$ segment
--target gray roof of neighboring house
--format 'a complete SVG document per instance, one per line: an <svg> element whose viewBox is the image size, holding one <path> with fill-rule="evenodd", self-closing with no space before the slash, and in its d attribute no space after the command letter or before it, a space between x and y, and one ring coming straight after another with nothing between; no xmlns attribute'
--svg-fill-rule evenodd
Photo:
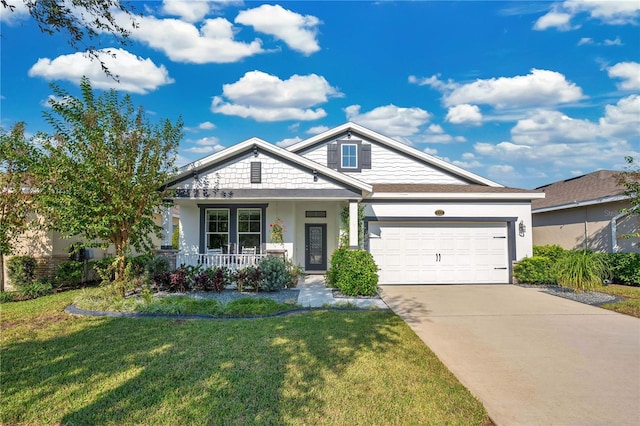
<svg viewBox="0 0 640 426"><path fill-rule="evenodd" d="M541 190L547 195L542 199L537 199L532 202L532 210L564 206L569 209L572 204L603 199L603 202L612 201L609 198L623 195L625 188L618 183L619 171L605 170L601 170L595 172L569 179L553 183L535 189Z"/></svg>

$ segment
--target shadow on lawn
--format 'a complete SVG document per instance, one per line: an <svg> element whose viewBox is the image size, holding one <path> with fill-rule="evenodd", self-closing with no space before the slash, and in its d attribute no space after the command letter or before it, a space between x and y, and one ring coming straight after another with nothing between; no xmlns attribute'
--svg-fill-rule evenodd
<svg viewBox="0 0 640 426"><path fill-rule="evenodd" d="M3 422L82 424L280 424L305 420L307 413L322 413L329 410L321 392L328 373L339 375L351 364L358 361L357 353L363 349L378 354L397 342L396 328L399 318L389 313L373 312L315 312L281 318L250 320L216 321L149 319L95 319L70 317L56 324L56 337L44 340L32 339L3 346ZM367 316L354 321L354 314Z"/></svg>

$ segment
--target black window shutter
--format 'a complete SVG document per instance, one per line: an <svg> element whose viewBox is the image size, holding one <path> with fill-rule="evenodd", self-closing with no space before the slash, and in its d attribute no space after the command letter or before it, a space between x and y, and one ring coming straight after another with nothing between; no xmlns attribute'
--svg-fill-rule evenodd
<svg viewBox="0 0 640 426"><path fill-rule="evenodd" d="M362 146L361 144L361 168L364 169L371 169L371 145L367 144L367 145L363 144Z"/></svg>
<svg viewBox="0 0 640 426"><path fill-rule="evenodd" d="M337 148L338 148L337 144L328 144L327 147L327 167L334 169L338 169L338 152Z"/></svg>
<svg viewBox="0 0 640 426"><path fill-rule="evenodd" d="M251 162L250 179L251 183L261 183L261 162Z"/></svg>

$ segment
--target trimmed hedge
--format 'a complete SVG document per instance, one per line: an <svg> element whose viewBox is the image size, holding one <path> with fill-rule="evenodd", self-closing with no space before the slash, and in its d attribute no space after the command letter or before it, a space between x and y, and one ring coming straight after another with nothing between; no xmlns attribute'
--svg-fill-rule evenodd
<svg viewBox="0 0 640 426"><path fill-rule="evenodd" d="M331 266L326 275L326 279L327 285L336 287L344 294L350 296L373 296L377 294L378 290L378 268L372 256L369 252L362 250L353 250L342 248L335 251L331 259Z"/></svg>
<svg viewBox="0 0 640 426"><path fill-rule="evenodd" d="M554 263L549 257L543 256L534 256L530 258L525 258L515 265L514 270L514 275L519 283L523 283L541 285L550 285L558 283L553 267Z"/></svg>

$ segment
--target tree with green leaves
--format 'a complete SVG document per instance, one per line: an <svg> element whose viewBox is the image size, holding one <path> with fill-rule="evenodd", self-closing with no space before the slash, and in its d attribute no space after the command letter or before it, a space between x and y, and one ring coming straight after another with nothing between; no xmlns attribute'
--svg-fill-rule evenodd
<svg viewBox="0 0 640 426"><path fill-rule="evenodd" d="M104 33L108 33L115 37L117 44L127 45L130 34L130 30L136 27L134 19L134 9L129 2L117 0L75 0L71 1L51 0L0 0L2 7L2 13L19 15L24 12L29 14L43 33L50 35L61 33L67 37L69 45L76 51L81 50L86 52L91 58L99 61L103 70L108 75L112 75L99 56L103 53L94 43ZM120 18L123 14L129 22Z"/></svg>
<svg viewBox="0 0 640 426"><path fill-rule="evenodd" d="M632 156L626 156L625 160L627 164L626 170L620 173L618 183L625 188L624 194L629 197L631 207L621 210L632 215L640 216L640 165L636 162ZM623 238L633 238L640 239L640 229L636 229L634 233L623 235Z"/></svg>
<svg viewBox="0 0 640 426"><path fill-rule="evenodd" d="M0 276L0 291L4 291L4 256L13 253L17 239L27 228L29 215L33 210L33 192L28 172L35 154L34 148L24 135L24 122L19 122L8 132L0 131Z"/></svg>
<svg viewBox="0 0 640 426"><path fill-rule="evenodd" d="M129 94L121 98L115 89L96 96L88 79L83 77L80 84L82 98L76 98L52 83L55 99L51 103L52 110L43 114L54 130L53 135L43 137L43 157L36 168L38 178L39 206L51 228L67 236L80 235L88 246L97 242L113 244L116 256L116 284L123 285L126 255L133 246L139 251L152 249L152 235L158 235L161 229L154 221L154 215L160 214L164 193L160 188L174 170L176 151L182 135L183 124L180 118L174 123L167 119L153 125L149 122L142 107L134 108Z"/></svg>

